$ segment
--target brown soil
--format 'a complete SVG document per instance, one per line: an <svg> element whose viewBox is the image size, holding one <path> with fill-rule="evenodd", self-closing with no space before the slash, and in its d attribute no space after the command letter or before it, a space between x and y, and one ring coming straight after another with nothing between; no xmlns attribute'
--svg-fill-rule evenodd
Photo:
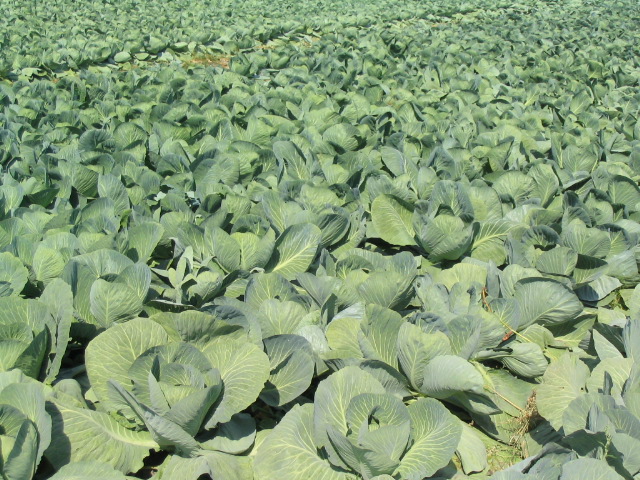
<svg viewBox="0 0 640 480"><path fill-rule="evenodd" d="M229 69L229 66L231 57L224 55L199 55L183 61L183 67L187 68L190 66L206 66L221 67L225 69Z"/></svg>

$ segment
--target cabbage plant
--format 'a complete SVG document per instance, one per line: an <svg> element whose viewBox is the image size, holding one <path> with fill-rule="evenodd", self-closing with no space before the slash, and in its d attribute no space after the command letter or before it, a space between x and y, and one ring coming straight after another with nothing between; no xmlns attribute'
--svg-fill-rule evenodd
<svg viewBox="0 0 640 480"><path fill-rule="evenodd" d="M370 478L394 478L419 479L433 475L440 468L446 466L454 452L460 439L462 427L443 405L432 399L420 399L408 405L385 389L375 377L358 367L345 367L320 383L313 403L294 407L264 440L257 452L255 463L255 473L263 478L281 477L294 479L313 478L341 479ZM278 455L286 449L291 455Z"/></svg>

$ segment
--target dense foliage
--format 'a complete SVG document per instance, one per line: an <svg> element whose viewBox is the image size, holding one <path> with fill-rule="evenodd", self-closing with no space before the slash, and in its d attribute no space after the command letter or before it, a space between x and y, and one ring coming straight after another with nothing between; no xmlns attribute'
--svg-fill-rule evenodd
<svg viewBox="0 0 640 480"><path fill-rule="evenodd" d="M640 124L639 5L631 1L410 2L145 0L35 1L0 0L0 395L0 468L3 480L125 478L254 480L459 479L636 480L640 478Z"/></svg>

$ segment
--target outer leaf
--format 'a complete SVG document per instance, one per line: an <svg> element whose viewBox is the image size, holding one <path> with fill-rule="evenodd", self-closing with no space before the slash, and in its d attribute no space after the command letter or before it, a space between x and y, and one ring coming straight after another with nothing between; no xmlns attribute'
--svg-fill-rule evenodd
<svg viewBox="0 0 640 480"><path fill-rule="evenodd" d="M181 480L184 478L199 478L204 475L211 476L213 473L205 457L199 456L192 458L187 458L177 455L170 455L161 466L158 473L159 480Z"/></svg>
<svg viewBox="0 0 640 480"><path fill-rule="evenodd" d="M405 308L410 301L413 291L411 287L413 276L398 272L391 271L387 272L373 272L359 285L357 290L365 303L370 303L393 309L400 309Z"/></svg>
<svg viewBox="0 0 640 480"><path fill-rule="evenodd" d="M330 443L325 429L327 425L332 425L343 434L347 434L347 411L349 404L354 397L363 393L385 393L385 389L379 381L369 374L358 368L349 366L340 370L318 384L315 397L315 409L314 420L316 444L323 447Z"/></svg>
<svg viewBox="0 0 640 480"><path fill-rule="evenodd" d="M587 389L591 392L597 392L603 388L605 373L611 376L612 382L612 389L611 394L617 396L621 394L625 383L629 377L634 363L632 358L608 358L603 360L592 370L590 378L587 381Z"/></svg>
<svg viewBox="0 0 640 480"><path fill-rule="evenodd" d="M263 337L270 337L275 335L288 334L295 334L302 319L307 314L307 310L299 303L291 301L280 301L276 299L265 300L261 307L261 328Z"/></svg>
<svg viewBox="0 0 640 480"><path fill-rule="evenodd" d="M36 382L26 382L22 383L14 383L7 386L0 391L0 404L10 405L20 410L33 424L36 434L36 445L35 450L30 453L32 457L29 461L37 465L40 461L45 449L49 446L51 439L51 419L45 410L45 399L42 385ZM28 439L31 434L27 431L23 440L29 443L33 440Z"/></svg>
<svg viewBox="0 0 640 480"><path fill-rule="evenodd" d="M425 224L418 234L420 246L429 254L429 258L433 261L448 260L456 260L462 256L470 246L474 237L474 229L472 225L465 225L461 219L454 216L442 214L436 217Z"/></svg>
<svg viewBox="0 0 640 480"><path fill-rule="evenodd" d="M411 420L413 444L409 451L404 455L396 472L402 478L408 480L419 480L432 475L441 468L447 465L455 451L462 435L462 428L460 423L438 400L421 398L408 407Z"/></svg>
<svg viewBox="0 0 640 480"><path fill-rule="evenodd" d="M39 300L47 306L53 317L56 324L55 339L55 355L47 371L47 381L50 382L58 375L63 357L65 354L69 339L71 324L73 320L73 294L69 285L61 279L55 279L49 283L43 292Z"/></svg>
<svg viewBox="0 0 640 480"><path fill-rule="evenodd" d="M591 458L581 458L565 463L562 469L562 474L559 480L623 480L623 477L620 475L604 461Z"/></svg>
<svg viewBox="0 0 640 480"><path fill-rule="evenodd" d="M520 317L517 328L521 329L534 323L540 324L544 326L562 323L576 318L583 311L583 305L575 294L563 284L552 280L535 278L521 280L516 284L514 296L520 310Z"/></svg>
<svg viewBox="0 0 640 480"><path fill-rule="evenodd" d="M149 450L157 447L147 432L136 432L123 427L107 414L95 411L57 404L49 403L46 408L52 417L53 423L52 437L56 439L48 448L45 455L54 467L58 469L70 462L79 462L99 458L116 469L126 473L139 470L143 465L143 459L149 454Z"/></svg>
<svg viewBox="0 0 640 480"><path fill-rule="evenodd" d="M311 346L305 338L297 335L279 335L265 339L265 348L270 358L270 374L266 385L261 395L261 399L271 406L280 406L292 401L300 395L309 387L313 376L315 365Z"/></svg>
<svg viewBox="0 0 640 480"><path fill-rule="evenodd" d="M151 269L145 264L140 262L126 268L120 273L115 281L115 283L126 285L128 287L135 293L142 303L144 302L148 293L151 282Z"/></svg>
<svg viewBox="0 0 640 480"><path fill-rule="evenodd" d="M275 253L266 270L280 274L289 279L293 279L299 273L305 272L309 267L315 258L322 234L317 226L310 224L299 224L287 228L277 240L275 246Z"/></svg>
<svg viewBox="0 0 640 480"><path fill-rule="evenodd" d="M539 345L534 343L511 343L507 349L509 352L506 356L501 358L502 363L509 369L516 374L522 377L529 378L534 378L543 374L547 367L548 363Z"/></svg>
<svg viewBox="0 0 640 480"><path fill-rule="evenodd" d="M227 453L234 454L240 454L246 451L253 445L256 435L256 427L255 420L249 414L241 413L233 416L230 421L220 425L215 431L215 435L212 439L204 441L200 440L201 446L206 449L216 450Z"/></svg>
<svg viewBox="0 0 640 480"><path fill-rule="evenodd" d="M269 229L265 235L261 238L250 232L235 232L230 235L237 242L240 249L240 267L245 270L250 270L254 268L264 268L268 262L273 252L275 245L275 235L273 230Z"/></svg>
<svg viewBox="0 0 640 480"><path fill-rule="evenodd" d="M212 477L216 479L233 480L246 480L254 478L253 465L251 459L247 456L230 455L222 452L213 451L205 453L204 457L211 469ZM180 480L185 477L181 476L175 480Z"/></svg>
<svg viewBox="0 0 640 480"><path fill-rule="evenodd" d="M98 192L100 196L111 199L114 203L114 207L116 215L121 215L130 207L128 194L123 184L120 179L113 175L108 174L106 175L100 175L98 182Z"/></svg>
<svg viewBox="0 0 640 480"><path fill-rule="evenodd" d="M462 428L462 432L460 441L457 447L456 453L460 460L464 471L467 474L484 471L488 467L487 456L487 450L477 431L465 423L461 422Z"/></svg>
<svg viewBox="0 0 640 480"><path fill-rule="evenodd" d="M303 152L291 141L278 141L273 143L273 151L276 158L285 164L289 175L295 179L301 179L305 180L309 178L309 172Z"/></svg>
<svg viewBox="0 0 640 480"><path fill-rule="evenodd" d="M211 245L207 246L216 257L218 262L228 273L238 269L241 263L241 248L237 241L223 230L217 227L210 230L208 228L205 233L205 239ZM250 234L242 234L245 235L252 235Z"/></svg>
<svg viewBox="0 0 640 480"><path fill-rule="evenodd" d="M613 447L621 454L621 461L625 469L633 475L637 476L640 472L640 440L624 433L614 433L611 439Z"/></svg>
<svg viewBox="0 0 640 480"><path fill-rule="evenodd" d="M246 287L245 297L245 301L251 308L259 309L264 301L275 298L282 300L288 300L296 295L296 291L292 284L286 280L283 276L277 273L273 273L263 274L262 273L253 275Z"/></svg>
<svg viewBox="0 0 640 480"><path fill-rule="evenodd" d="M355 318L345 317L336 318L329 323L326 330L326 335L329 345L332 350L341 352L341 358L361 358L363 357L358 340L358 336L361 320Z"/></svg>
<svg viewBox="0 0 640 480"><path fill-rule="evenodd" d="M211 428L218 423L224 423L230 421L233 415L245 409L256 400L269 375L269 360L266 354L253 344L222 339L207 346L203 351L214 367L219 370L224 386L221 403L217 407L212 417L208 419L206 427Z"/></svg>
<svg viewBox="0 0 640 480"><path fill-rule="evenodd" d="M198 449L198 445L193 436L188 433L179 425L164 416L162 416L150 408L138 401L135 397L116 382L110 382L115 390L129 406L146 426L153 440L157 443L160 448L174 448L178 451L189 455L194 453Z"/></svg>
<svg viewBox="0 0 640 480"><path fill-rule="evenodd" d="M351 124L342 123L340 124L335 124L326 129L323 135L323 139L339 149L339 150L352 151L357 149L358 145L358 141L356 137L358 134L358 130Z"/></svg>
<svg viewBox="0 0 640 480"><path fill-rule="evenodd" d="M633 318L628 321L623 331L623 339L625 350L627 357L633 359L635 363L640 363L640 318Z"/></svg>
<svg viewBox="0 0 640 480"><path fill-rule="evenodd" d="M417 326L409 323L405 323L399 328L398 339L398 356L403 372L408 377L414 389L420 390L424 380L424 368L435 356L450 353L451 349L447 338L445 334L441 332L437 332L432 334L426 334Z"/></svg>
<svg viewBox="0 0 640 480"><path fill-rule="evenodd" d="M161 239L165 229L158 223L147 222L132 226L127 231L128 249L126 253L133 261L146 262L149 258Z"/></svg>
<svg viewBox="0 0 640 480"><path fill-rule="evenodd" d="M46 284L61 274L66 263L64 257L56 250L42 246L39 246L34 254L32 266L37 280L41 281Z"/></svg>
<svg viewBox="0 0 640 480"><path fill-rule="evenodd" d="M142 302L134 290L121 283L111 283L101 279L97 279L93 284L90 292L91 312L103 327L110 327L112 324L135 317L142 309Z"/></svg>
<svg viewBox="0 0 640 480"><path fill-rule="evenodd" d="M101 402L108 403L107 393L108 389L107 384L108 380L114 380L124 385L130 385L128 370L136 359L149 348L167 343L169 338L166 332L159 324L147 319L135 319L128 322L114 326L99 335L88 345L85 355L85 361L88 375L95 395Z"/></svg>
<svg viewBox="0 0 640 480"><path fill-rule="evenodd" d="M125 474L115 469L107 463L93 460L89 460L65 465L55 474L49 480L85 480L89 478L103 480L126 480Z"/></svg>
<svg viewBox="0 0 640 480"><path fill-rule="evenodd" d="M34 475L39 458L38 453L38 432L36 426L30 421L24 421L21 426L15 438L15 442L4 463L2 474L8 480L30 480Z"/></svg>
<svg viewBox="0 0 640 480"><path fill-rule="evenodd" d="M543 384L538 387L536 399L540 414L549 421L556 430L562 426L562 416L568 405L585 391L585 384L589 374L587 366L581 361L577 355L567 353L548 367L543 377Z"/></svg>
<svg viewBox="0 0 640 480"><path fill-rule="evenodd" d="M450 355L442 355L436 357L428 363L424 370L424 379L421 391L426 394L435 398L443 399L460 392L465 392L482 393L484 382L482 376L471 363L461 357Z"/></svg>
<svg viewBox="0 0 640 480"><path fill-rule="evenodd" d="M396 467L401 456L405 452L410 434L410 416L405 406L400 399L388 394L362 394L357 396L351 401L347 411L347 422L351 427L352 433L351 440L357 438L358 445L384 458L371 462L372 466L394 463L392 470ZM371 416L375 416L375 422L372 422ZM371 458L366 454L364 458Z"/></svg>
<svg viewBox="0 0 640 480"><path fill-rule="evenodd" d="M254 464L256 478L271 479L279 478L290 480L356 480L357 476L334 470L327 461L318 456L317 448L314 442L314 410L313 405L307 404L302 406L294 406L274 429L260 446Z"/></svg>
<svg viewBox="0 0 640 480"><path fill-rule="evenodd" d="M0 282L5 282L9 284L10 288L5 295L7 295L12 293L16 295L20 293L26 284L28 279L28 272L20 260L8 252L0 253Z"/></svg>
<svg viewBox="0 0 640 480"><path fill-rule="evenodd" d="M510 230L514 228L513 224L502 219L482 222L479 230L473 241L471 248L471 257L484 261L493 261L496 265L500 265L504 263L507 255L504 245L507 236Z"/></svg>
<svg viewBox="0 0 640 480"><path fill-rule="evenodd" d="M377 232L383 240L393 245L415 245L414 235L415 235L412 223L413 219L413 212L407 205L395 197L384 194L376 197L373 201L371 207L372 222Z"/></svg>
<svg viewBox="0 0 640 480"><path fill-rule="evenodd" d="M391 310L374 305L370 305L367 309L367 317L360 325L362 331L366 337L366 343L367 349L371 352L364 352L373 354L374 359L378 359L386 363L396 369L398 368L398 351L397 346L398 332L404 322L400 315Z"/></svg>

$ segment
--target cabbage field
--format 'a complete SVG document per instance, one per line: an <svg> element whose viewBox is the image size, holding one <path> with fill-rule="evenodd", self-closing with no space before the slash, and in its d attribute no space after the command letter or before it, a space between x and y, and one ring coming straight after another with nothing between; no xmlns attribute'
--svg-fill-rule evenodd
<svg viewBox="0 0 640 480"><path fill-rule="evenodd" d="M640 480L640 6L636 0L298 0L0 0L0 471L2 480L424 480Z"/></svg>

